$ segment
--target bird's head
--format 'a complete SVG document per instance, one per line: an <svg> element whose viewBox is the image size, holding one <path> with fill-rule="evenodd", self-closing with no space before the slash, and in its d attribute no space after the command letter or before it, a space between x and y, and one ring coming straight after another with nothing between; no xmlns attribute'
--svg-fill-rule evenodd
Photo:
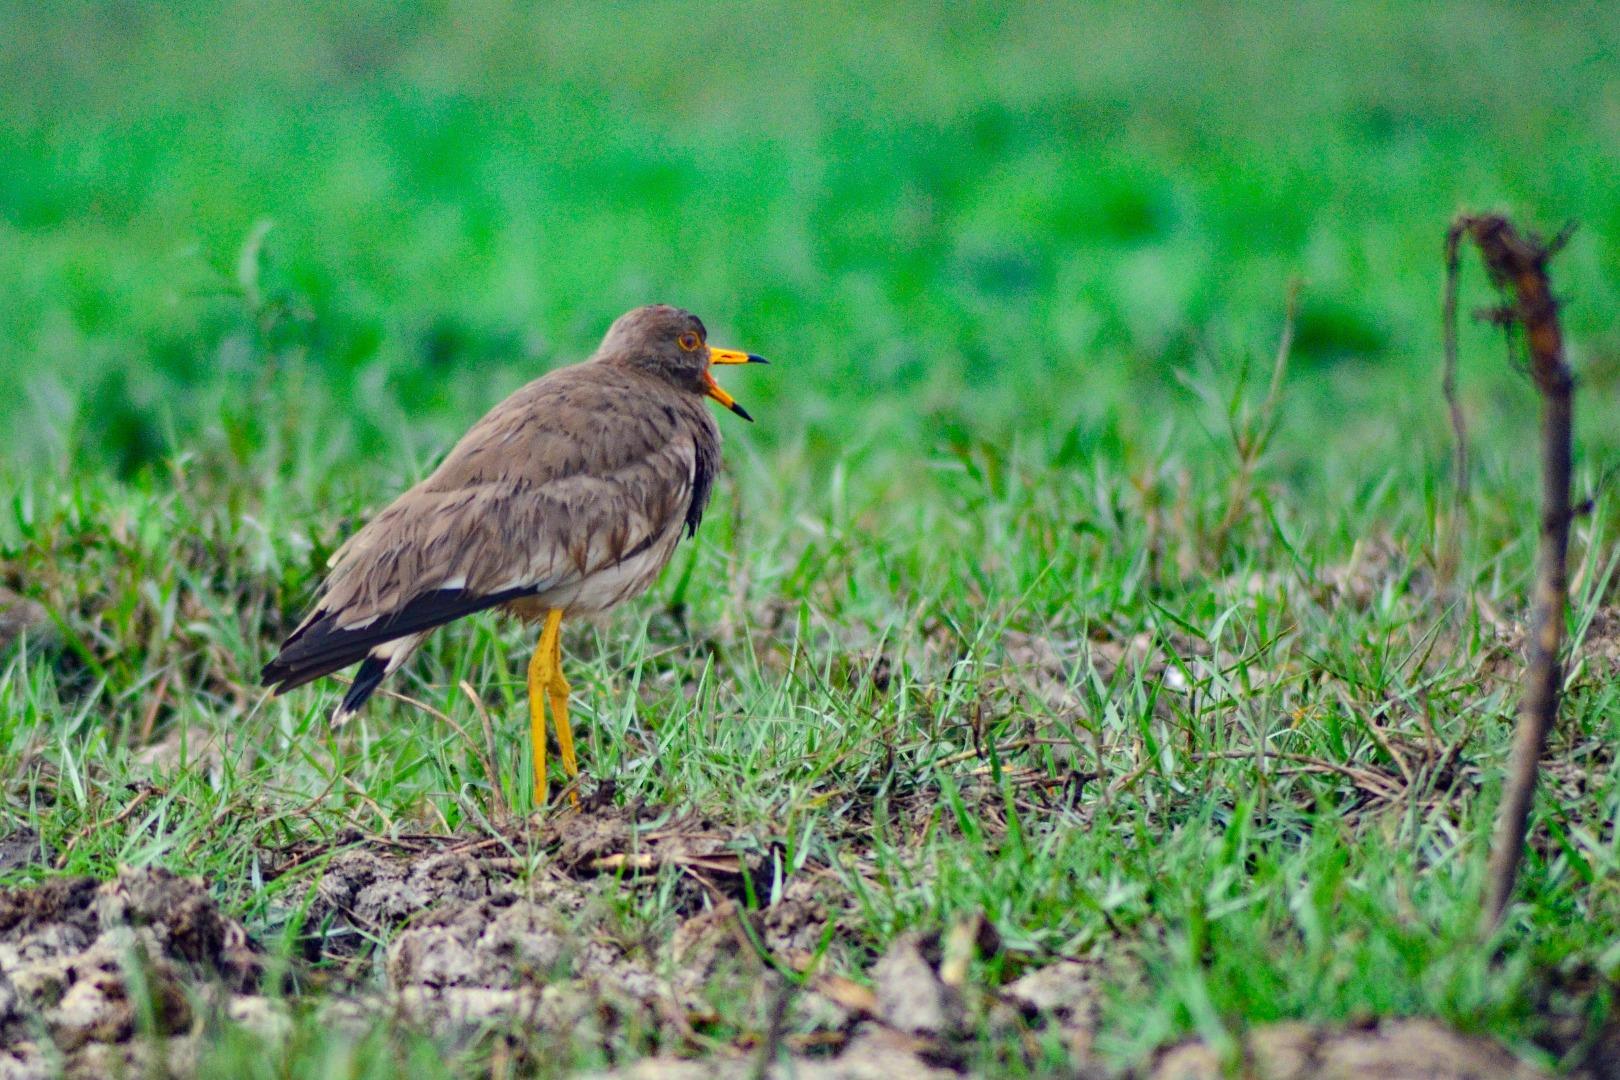
<svg viewBox="0 0 1620 1080"><path fill-rule="evenodd" d="M598 358L627 363L655 374L681 388L713 398L745 420L753 419L713 378L710 367L720 364L767 363L762 357L735 350L710 347L702 321L685 310L667 305L650 305L633 309L616 320L607 332L597 353Z"/></svg>

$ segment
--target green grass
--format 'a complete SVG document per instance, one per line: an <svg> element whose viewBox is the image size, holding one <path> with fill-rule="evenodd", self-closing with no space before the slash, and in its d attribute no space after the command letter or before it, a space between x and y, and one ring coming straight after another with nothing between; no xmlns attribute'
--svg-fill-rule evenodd
<svg viewBox="0 0 1620 1080"><path fill-rule="evenodd" d="M1512 725L1518 667L1501 630L1524 612L1534 538L1534 397L1489 330L1464 327L1463 398L1474 426L1475 488L1455 574L1438 557L1453 483L1438 373L1441 237L1458 207L1503 207L1544 228L1581 223L1553 270L1579 371L1577 489L1618 459L1620 248L1620 31L1601 5L1534 14L1483 3L1302 5L1292 16L1117 3L1073 9L903 6L878 17L765 5L526 10L494 0L468 8L416 5L17 8L0 14L0 297L1 580L51 608L61 647L0 658L0 824L33 826L74 874L148 863L199 875L266 945L292 950L308 875L259 882L266 849L343 830L479 830L492 804L463 679L487 701L499 733L502 798L526 809L522 632L482 616L434 637L397 688L451 717L379 700L352 731L327 731L332 684L263 702L255 673L312 595L327 554L505 393L547 367L582 357L625 307L665 299L699 311L720 340L774 360L727 381L760 422L725 418L727 470L703 527L648 598L565 638L586 767L628 797L695 811L831 870L853 905L837 955L856 977L896 934L984 910L1008 949L976 974L989 982L1058 956L1102 957L1116 973L1098 1051L1121 1067L1188 1033L1224 1042L1262 1021L1430 1014L1546 1059L1562 1020L1602 1025L1619 967L1615 671L1599 655L1573 670L1520 897L1497 941L1474 936L1486 843ZM210 1052L269 1075L361 1075L405 1061L449 1072L487 1068L487 1048L453 1052L380 1029L370 1050L307 1020L274 1052L227 1030ZM1615 601L1616 512L1607 497L1574 527L1572 632ZM1265 452L1244 465L1231 431L1261 428L1272 353L1297 279L1298 330ZM1016 769L1098 774L1072 803L1035 800ZM649 902L616 914L636 934L669 928L671 915ZM981 1067L1060 1069L987 1040ZM1467 264L1465 309L1488 302L1477 264Z"/></svg>

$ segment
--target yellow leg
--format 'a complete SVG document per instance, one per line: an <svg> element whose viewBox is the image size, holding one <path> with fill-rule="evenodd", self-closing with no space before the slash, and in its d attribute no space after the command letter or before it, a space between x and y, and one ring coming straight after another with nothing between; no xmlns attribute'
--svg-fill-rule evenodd
<svg viewBox="0 0 1620 1080"><path fill-rule="evenodd" d="M568 700L571 689L563 674L562 667L560 632L562 613L561 609L553 609L548 614L542 637L542 648L546 647L548 634L550 651L547 666L549 679L547 693L564 769L571 781L576 779L579 773L568 709ZM577 789L569 789L570 801L577 806L579 802Z"/></svg>
<svg viewBox="0 0 1620 1080"><path fill-rule="evenodd" d="M533 802L536 810L543 808L548 796L546 733L544 707L544 690L549 684L549 668L551 657L544 632L528 667L528 697L530 717L531 754L533 778Z"/></svg>

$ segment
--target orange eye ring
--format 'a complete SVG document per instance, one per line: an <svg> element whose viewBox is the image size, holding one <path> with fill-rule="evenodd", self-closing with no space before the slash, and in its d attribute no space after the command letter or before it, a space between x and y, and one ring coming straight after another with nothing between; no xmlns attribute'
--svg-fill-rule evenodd
<svg viewBox="0 0 1620 1080"><path fill-rule="evenodd" d="M688 352L695 351L700 347L701 341L699 337L695 332L689 331L683 333L678 337L677 342L681 349Z"/></svg>

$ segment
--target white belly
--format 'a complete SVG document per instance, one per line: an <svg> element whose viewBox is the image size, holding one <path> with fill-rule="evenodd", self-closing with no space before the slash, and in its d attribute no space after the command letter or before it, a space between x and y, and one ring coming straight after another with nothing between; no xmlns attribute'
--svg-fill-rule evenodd
<svg viewBox="0 0 1620 1080"><path fill-rule="evenodd" d="M601 613L636 596L652 584L669 560L681 535L681 524L677 522L676 526L642 552L593 572L576 581L539 594L535 599L539 606L562 609L569 615Z"/></svg>

